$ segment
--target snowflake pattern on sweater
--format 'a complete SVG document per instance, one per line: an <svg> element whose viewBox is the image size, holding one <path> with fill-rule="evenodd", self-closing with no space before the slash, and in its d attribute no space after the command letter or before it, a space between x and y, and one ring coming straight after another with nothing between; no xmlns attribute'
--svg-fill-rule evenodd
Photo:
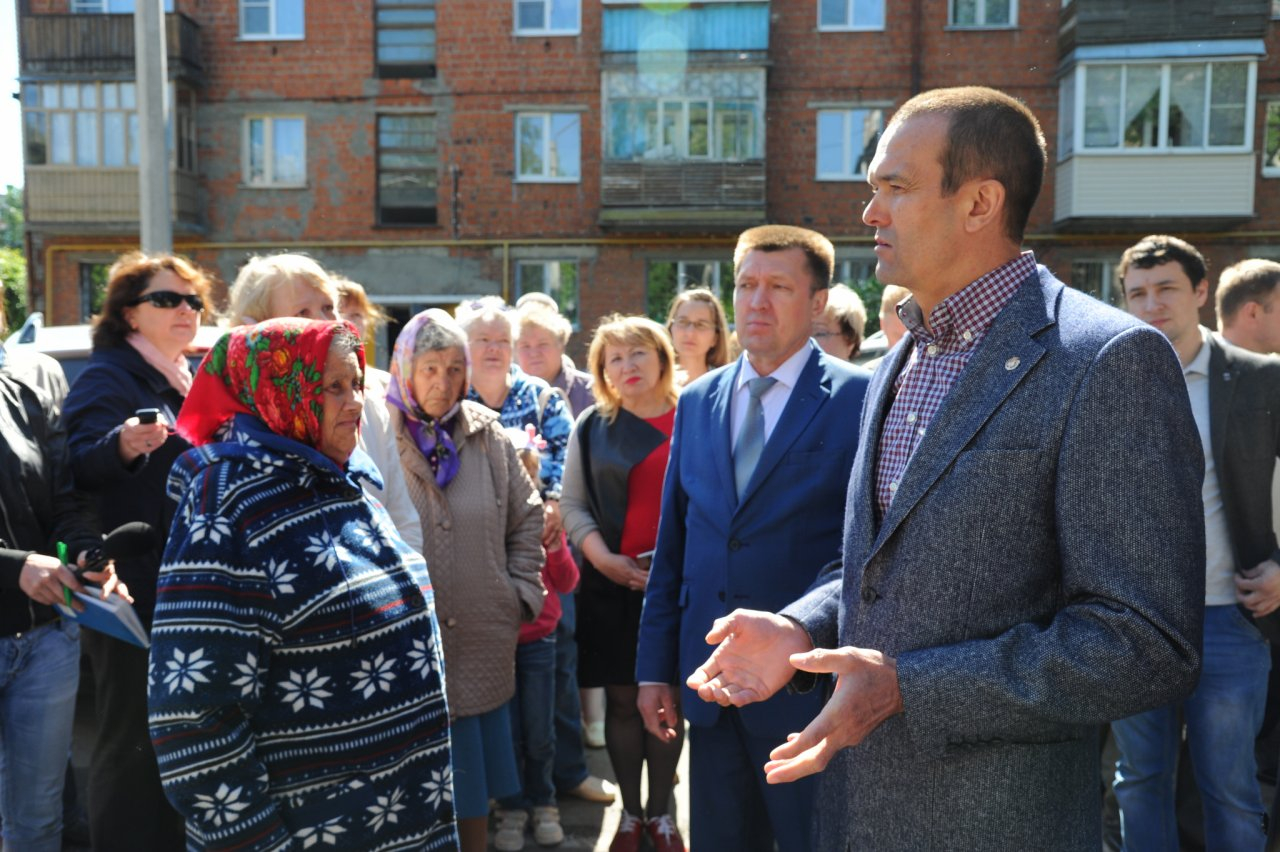
<svg viewBox="0 0 1280 852"><path fill-rule="evenodd" d="M448 719L440 639L430 581L423 558L402 542L382 506L362 491L356 478L374 470L360 450L353 455L346 473L313 449L270 432L251 416L238 414L225 441L189 451L175 463L168 487L179 504L161 569L151 651L149 693L151 732L167 795L185 817L190 849L444 850L456 848Z"/></svg>

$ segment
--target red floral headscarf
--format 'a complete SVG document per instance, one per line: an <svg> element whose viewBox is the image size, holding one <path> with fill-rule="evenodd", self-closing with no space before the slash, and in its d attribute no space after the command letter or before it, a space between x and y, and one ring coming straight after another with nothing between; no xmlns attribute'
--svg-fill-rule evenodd
<svg viewBox="0 0 1280 852"><path fill-rule="evenodd" d="M347 322L311 320L289 317L236 328L224 335L203 359L177 420L176 431L196 447L210 442L220 426L239 412L259 417L272 432L316 448L321 437L320 419L323 408L323 372L333 337L344 328L358 339L354 326ZM363 345L355 349L362 375L365 367Z"/></svg>

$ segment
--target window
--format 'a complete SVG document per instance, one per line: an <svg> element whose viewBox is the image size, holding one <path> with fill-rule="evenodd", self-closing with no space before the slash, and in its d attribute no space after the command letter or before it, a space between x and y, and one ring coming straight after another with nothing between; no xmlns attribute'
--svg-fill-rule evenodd
<svg viewBox="0 0 1280 852"><path fill-rule="evenodd" d="M1017 7L1016 0L950 0L950 25L956 27L993 28L1014 27L1017 22Z"/></svg>
<svg viewBox="0 0 1280 852"><path fill-rule="evenodd" d="M818 0L819 12L819 29L824 31L855 30L883 30L885 25L885 0Z"/></svg>
<svg viewBox="0 0 1280 852"><path fill-rule="evenodd" d="M79 280L80 323L91 323L94 316L101 313L108 281L110 264L105 263L82 262L78 264Z"/></svg>
<svg viewBox="0 0 1280 852"><path fill-rule="evenodd" d="M27 166L54 166L96 168L137 167L139 158L135 84L131 82L30 83L21 88L26 161ZM169 129L168 145L177 168L195 171L195 97L191 89L177 88L175 118ZM172 106L176 89L170 84L166 92Z"/></svg>
<svg viewBox="0 0 1280 852"><path fill-rule="evenodd" d="M1071 263L1071 286L1113 306L1124 308L1123 289L1118 282L1116 272L1116 263L1102 260L1079 260Z"/></svg>
<svg viewBox="0 0 1280 852"><path fill-rule="evenodd" d="M875 281L876 258L867 258L837 259L833 269L833 283L843 283L858 291L857 283Z"/></svg>
<svg viewBox="0 0 1280 852"><path fill-rule="evenodd" d="M301 39L304 35L304 0L240 0L240 37L244 39Z"/></svg>
<svg viewBox="0 0 1280 852"><path fill-rule="evenodd" d="M516 298L531 292L543 292L555 299L561 313L577 328L579 320L579 271L577 262L570 260L516 261L515 276Z"/></svg>
<svg viewBox="0 0 1280 852"><path fill-rule="evenodd" d="M1273 101L1266 104L1265 143L1263 166L1263 174L1269 176L1280 176L1280 101Z"/></svg>
<svg viewBox="0 0 1280 852"><path fill-rule="evenodd" d="M515 31L517 35L572 35L580 32L580 0L515 0Z"/></svg>
<svg viewBox="0 0 1280 852"><path fill-rule="evenodd" d="M436 72L436 0L375 0L375 10L377 75L383 78L412 78L433 77Z"/></svg>
<svg viewBox="0 0 1280 852"><path fill-rule="evenodd" d="M1081 100L1069 122L1072 140L1060 140L1060 150L1143 150L1152 151L1239 148L1249 145L1249 116L1257 66L1251 62L1201 62L1167 63L1090 64L1079 66L1060 83L1060 103Z"/></svg>
<svg viewBox="0 0 1280 852"><path fill-rule="evenodd" d="M303 187L306 182L306 144L305 121L304 117L252 116L244 120L244 184L253 187Z"/></svg>
<svg viewBox="0 0 1280 852"><path fill-rule="evenodd" d="M430 114L378 115L377 122L378 165L377 222L383 225L430 225L437 223L437 184L438 160L435 116Z"/></svg>
<svg viewBox="0 0 1280 852"><path fill-rule="evenodd" d="M646 277L646 311L649 317L660 323L665 323L670 304L676 295L685 290L699 287L711 290L717 297L724 308L728 322L733 324L733 265L731 261L717 261L690 260L686 261L651 261L647 264Z"/></svg>
<svg viewBox="0 0 1280 852"><path fill-rule="evenodd" d="M868 166L873 157L884 123L884 111L879 108L853 108L834 110L819 110L817 116L817 179L822 180L855 180L865 178Z"/></svg>
<svg viewBox="0 0 1280 852"><path fill-rule="evenodd" d="M517 180L523 182L578 182L580 170L580 116L576 113L549 113L522 113L516 115L516 168Z"/></svg>
<svg viewBox="0 0 1280 852"><path fill-rule="evenodd" d="M1271 16L1275 19L1280 19L1280 0L1272 0L1271 5Z"/></svg>
<svg viewBox="0 0 1280 852"><path fill-rule="evenodd" d="M72 13L94 13L131 14L135 12L135 0L72 0L71 9ZM173 12L173 0L164 0L164 11L168 13Z"/></svg>
<svg viewBox="0 0 1280 852"><path fill-rule="evenodd" d="M664 75L623 72L606 74L606 158L613 160L692 159L741 160L763 158L764 70L742 71L688 71L674 87ZM678 91L658 91L664 87Z"/></svg>

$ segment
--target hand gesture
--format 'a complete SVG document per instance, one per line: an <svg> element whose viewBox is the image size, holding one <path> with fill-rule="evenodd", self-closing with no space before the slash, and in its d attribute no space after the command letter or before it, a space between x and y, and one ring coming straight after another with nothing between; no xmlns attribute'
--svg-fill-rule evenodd
<svg viewBox="0 0 1280 852"><path fill-rule="evenodd" d="M833 695L818 715L801 733L788 735L788 742L774 749L765 767L766 781L772 784L789 782L822 771L839 750L858 744L885 719L902 711L902 700L897 681L895 661L877 651L850 647L835 649L820 649L791 656L791 663L799 670L815 673L833 673L838 675Z"/></svg>
<svg viewBox="0 0 1280 852"><path fill-rule="evenodd" d="M715 621L706 638L708 644L719 644L714 653L687 679L687 685L696 691L702 700L726 706L739 706L767 699L788 683L796 673L790 657L812 649L812 642L803 628L793 620L767 612L739 609Z"/></svg>

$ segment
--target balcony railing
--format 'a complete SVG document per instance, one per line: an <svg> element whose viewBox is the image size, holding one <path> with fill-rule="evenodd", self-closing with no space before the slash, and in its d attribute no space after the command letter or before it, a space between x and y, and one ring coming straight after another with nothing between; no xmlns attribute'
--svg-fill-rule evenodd
<svg viewBox="0 0 1280 852"><path fill-rule="evenodd" d="M763 221L765 209L765 165L763 160L730 162L684 161L606 161L602 169L602 200L601 225L646 229L693 228L718 230L735 228Z"/></svg>
<svg viewBox="0 0 1280 852"><path fill-rule="evenodd" d="M138 173L137 168L87 168L40 166L25 171L25 195L28 223L34 226L53 227L73 225L91 231L136 228L140 216ZM200 223L199 180L194 174L173 169L170 173L172 215L176 224L196 228Z"/></svg>
<svg viewBox="0 0 1280 852"><path fill-rule="evenodd" d="M134 18L127 14L51 14L21 16L20 58L22 76L69 76L80 77L113 74L135 74ZM170 76L200 82L203 78L203 64L200 46L200 28L193 20L180 13L168 13L165 17Z"/></svg>

